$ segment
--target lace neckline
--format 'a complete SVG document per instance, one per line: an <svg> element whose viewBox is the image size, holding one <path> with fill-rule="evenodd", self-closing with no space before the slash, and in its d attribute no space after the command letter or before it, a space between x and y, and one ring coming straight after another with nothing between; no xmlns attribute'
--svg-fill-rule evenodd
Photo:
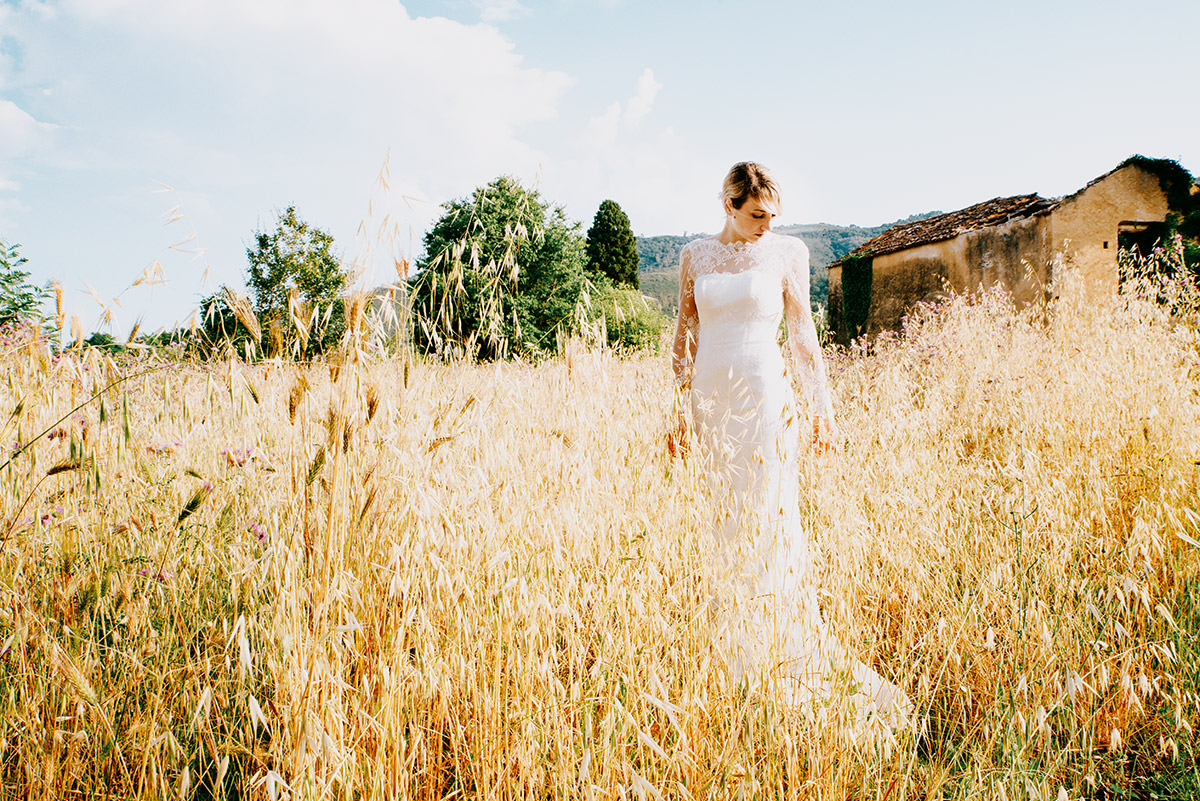
<svg viewBox="0 0 1200 801"><path fill-rule="evenodd" d="M721 242L717 236L710 237L708 240L723 249L735 252L745 252L756 248L768 240L770 235L768 234L755 241L747 240L734 241L729 243Z"/></svg>
<svg viewBox="0 0 1200 801"><path fill-rule="evenodd" d="M771 245L780 241L781 237L769 233L755 241L740 241L725 243L713 236L695 240L691 270L694 276L720 273L733 275L765 270L772 271L785 265L785 261L771 258L778 251Z"/></svg>

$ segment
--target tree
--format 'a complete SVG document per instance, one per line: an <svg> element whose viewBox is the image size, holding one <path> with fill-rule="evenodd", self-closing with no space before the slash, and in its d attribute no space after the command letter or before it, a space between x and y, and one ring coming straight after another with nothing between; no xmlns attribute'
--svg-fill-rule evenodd
<svg viewBox="0 0 1200 801"><path fill-rule="evenodd" d="M41 327L43 336L53 340L58 329L57 321L44 312L43 307L52 294L49 287L38 287L30 282L30 273L22 268L29 262L20 252L20 244L7 245L0 239L0 326L10 327L22 325Z"/></svg>
<svg viewBox="0 0 1200 801"><path fill-rule="evenodd" d="M249 284L254 300L254 309L266 341L262 344L271 353L290 348L297 356L311 356L326 352L336 346L345 330L345 307L342 295L349 277L333 250L333 237L299 218L295 206L289 206L279 218L274 233L256 232L253 248L247 248Z"/></svg>
<svg viewBox="0 0 1200 801"><path fill-rule="evenodd" d="M627 215L615 201L606 199L601 203L587 234L586 247L587 265L589 272L604 276L617 285L624 285L635 289L639 288L638 270L639 260L635 238Z"/></svg>
<svg viewBox="0 0 1200 801"><path fill-rule="evenodd" d="M85 346L92 347L111 354L123 353L126 349L124 344L118 340L111 334L102 332L93 332L84 342Z"/></svg>
<svg viewBox="0 0 1200 801"><path fill-rule="evenodd" d="M524 188L516 179L504 175L466 197L443 204L444 213L424 238L425 251L411 285L413 342L422 351L444 356L459 355L488 359L515 356L535 356L555 348L557 333L572 328L583 277L583 243L578 224L569 222L561 207L550 208L536 191Z"/></svg>
<svg viewBox="0 0 1200 801"><path fill-rule="evenodd" d="M188 338L189 344L205 358L230 354L244 354L249 358L252 345L261 341L261 330L258 318L245 297L224 286L219 291L202 299L199 306L200 315L197 327Z"/></svg>
<svg viewBox="0 0 1200 801"><path fill-rule="evenodd" d="M29 281L30 273L21 269L29 261L19 253L21 245L17 244L9 246L0 240L0 325L8 325L19 322L39 323L43 321L42 305L48 296L48 290L31 285Z"/></svg>

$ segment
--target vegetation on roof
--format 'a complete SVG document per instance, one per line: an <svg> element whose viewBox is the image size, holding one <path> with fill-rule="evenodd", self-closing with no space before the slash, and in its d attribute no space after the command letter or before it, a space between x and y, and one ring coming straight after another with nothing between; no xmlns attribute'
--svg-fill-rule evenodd
<svg viewBox="0 0 1200 801"><path fill-rule="evenodd" d="M1195 205L1191 189L1195 182L1191 173L1176 161L1171 159L1152 158L1136 154L1124 160L1117 169L1132 165L1136 165L1158 177L1162 189L1167 198L1169 208L1176 212L1182 210L1191 205Z"/></svg>
<svg viewBox="0 0 1200 801"><path fill-rule="evenodd" d="M1200 189L1191 173L1175 160L1151 158L1135 154L1122 162L1121 167L1134 164L1157 176L1167 199L1169 211L1167 215L1163 245L1168 248L1174 244L1175 235L1179 235L1184 263L1194 273L1200 272Z"/></svg>

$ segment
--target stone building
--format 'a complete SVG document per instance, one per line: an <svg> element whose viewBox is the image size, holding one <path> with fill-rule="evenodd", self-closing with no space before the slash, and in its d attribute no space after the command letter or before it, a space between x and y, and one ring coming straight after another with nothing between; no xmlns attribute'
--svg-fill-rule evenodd
<svg viewBox="0 0 1200 801"><path fill-rule="evenodd" d="M1118 286L1117 252L1120 247L1139 247L1144 251L1163 235L1171 180L1181 169L1176 162L1133 157L1070 196L1050 200L1034 194L992 199L968 208L891 228L829 266L829 323L835 340L844 343L862 336L870 338L885 330L898 330L907 311L917 302L937 299L947 291L969 292L1001 283L1019 306L1046 297L1055 262L1077 267L1094 291L1113 292Z"/></svg>

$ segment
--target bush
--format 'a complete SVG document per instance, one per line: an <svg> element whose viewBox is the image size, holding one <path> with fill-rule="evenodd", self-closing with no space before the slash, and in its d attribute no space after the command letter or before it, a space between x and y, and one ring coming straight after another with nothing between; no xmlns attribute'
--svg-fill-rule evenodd
<svg viewBox="0 0 1200 801"><path fill-rule="evenodd" d="M663 335L672 320L662 311L657 301L629 287L616 285L605 278L589 283L586 291L587 319L593 325L602 327L605 340L608 346L621 353L651 352L656 354L661 350Z"/></svg>

